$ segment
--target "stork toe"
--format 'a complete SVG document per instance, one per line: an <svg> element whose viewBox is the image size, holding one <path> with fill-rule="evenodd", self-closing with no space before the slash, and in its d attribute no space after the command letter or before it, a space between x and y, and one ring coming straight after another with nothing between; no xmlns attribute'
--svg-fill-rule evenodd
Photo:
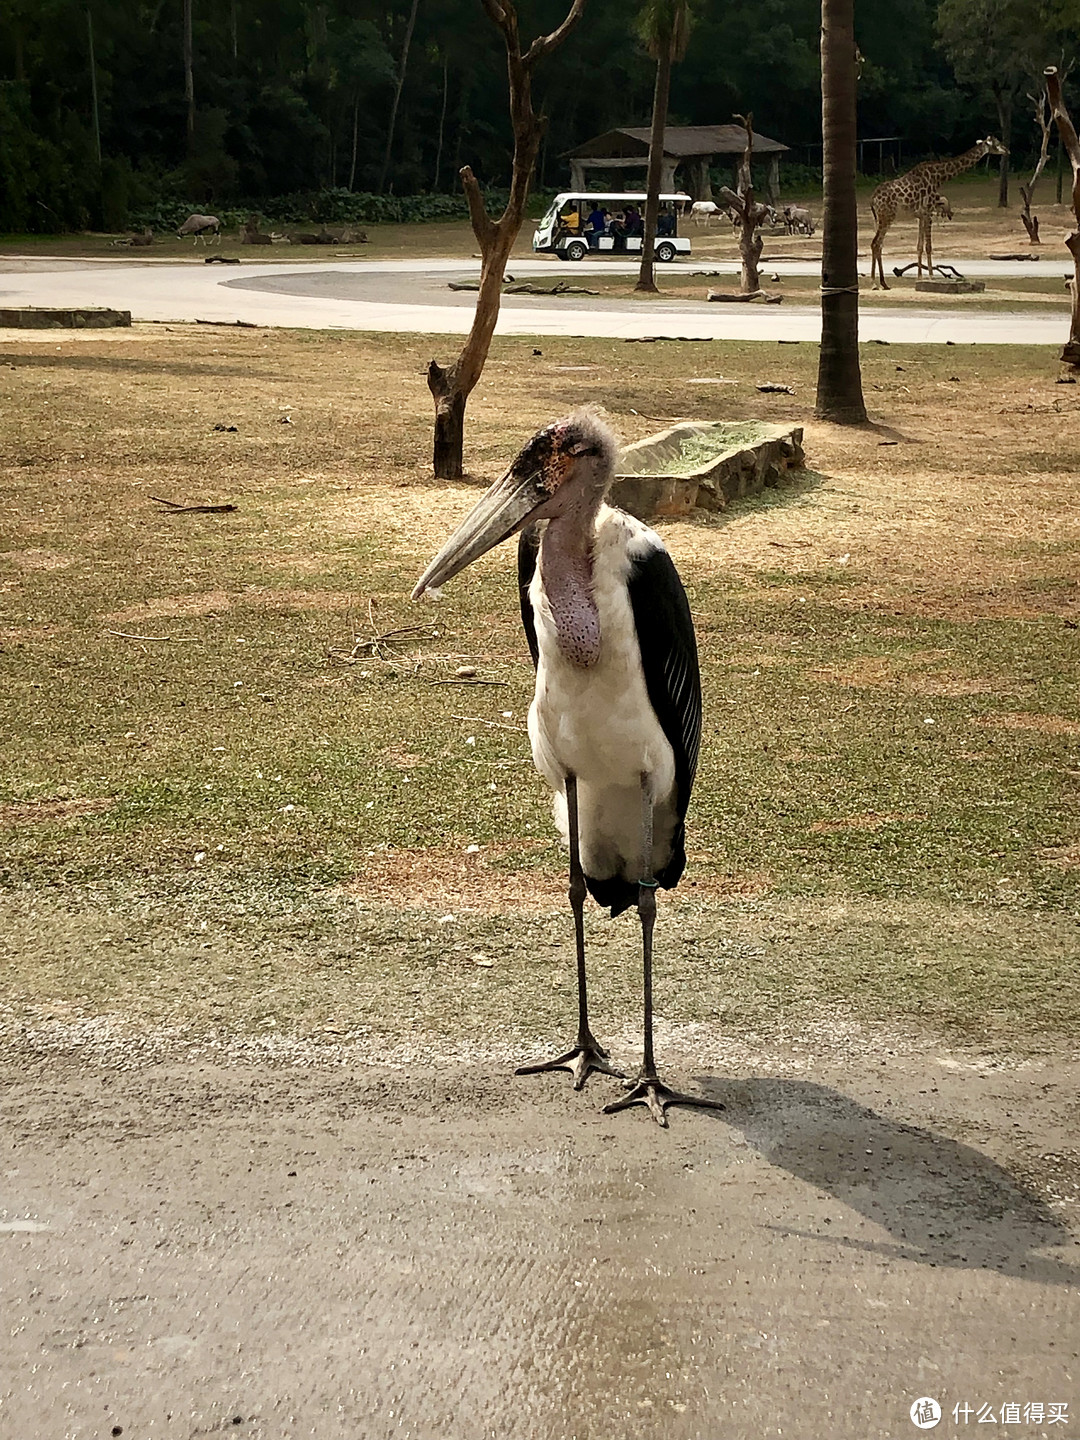
<svg viewBox="0 0 1080 1440"><path fill-rule="evenodd" d="M669 1128L665 1110L670 1106L677 1105L723 1111L727 1108L723 1103L673 1090L654 1076L641 1076L624 1097L605 1106L604 1113L609 1114L618 1112L638 1104L646 1105L656 1122L664 1128Z"/></svg>
<svg viewBox="0 0 1080 1440"><path fill-rule="evenodd" d="M609 1062L609 1054L590 1036L587 1040L581 1041L572 1049L550 1060L535 1062L518 1067L515 1071L516 1075L527 1075L566 1069L572 1073L574 1091L581 1091L588 1077L593 1071L625 1080L624 1073L614 1068Z"/></svg>

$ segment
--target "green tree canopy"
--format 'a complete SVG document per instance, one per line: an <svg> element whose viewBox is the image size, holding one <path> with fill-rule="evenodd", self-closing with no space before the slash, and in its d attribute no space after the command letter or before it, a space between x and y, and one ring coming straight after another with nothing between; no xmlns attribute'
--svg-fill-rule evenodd
<svg viewBox="0 0 1080 1440"><path fill-rule="evenodd" d="M251 203L286 192L348 186L370 191L378 182L410 0L192 0L196 128L189 144L185 110L182 0L0 0L0 229L101 223L162 194L200 206ZM977 18L987 6L1023 10L1032 0L944 0L941 35L936 0L892 0L889 5L859 4L855 27L864 63L859 99L860 135L903 135L906 155L955 152L998 124L993 99L979 64L986 59L988 28ZM402 196L434 187L456 188L456 169L468 162L485 183L506 184L512 148L506 101L505 63L478 0L421 0L400 100L387 188ZM791 145L795 159L817 159L820 141L819 0L697 0L695 40L672 75L669 123L723 123L751 109L761 130ZM565 151L614 126L649 123L656 65L634 30L626 0L591 0L587 17L537 82L536 100L549 117L537 182L551 187L566 181ZM1000 34L1064 36L1080 32L1080 0L1041 0L1039 28L1009 21ZM522 28L537 34L558 22L561 0L520 0ZM103 164L98 174L94 144L87 11L93 25Z"/></svg>

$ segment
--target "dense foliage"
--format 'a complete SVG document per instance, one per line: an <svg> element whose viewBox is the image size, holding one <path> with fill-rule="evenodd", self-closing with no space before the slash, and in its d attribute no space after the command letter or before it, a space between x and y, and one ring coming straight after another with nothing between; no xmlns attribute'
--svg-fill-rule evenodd
<svg viewBox="0 0 1080 1440"><path fill-rule="evenodd" d="M86 0L0 0L0 230L38 230L91 225L115 228L150 215L170 216L190 205L259 209L280 219L366 219L447 213L419 205L382 211L378 190L414 197L456 190L456 169L467 160L487 184L506 184L510 153L504 61L498 37L477 0ZM721 123L750 108L761 130L793 145L792 161L814 164L820 154L819 0L697 0L694 38L672 82L671 123ZM856 26L864 61L859 90L860 134L904 137L904 158L963 147L994 123L995 111L984 77L961 65L958 84L936 28L937 0L857 4ZM555 187L568 177L562 152L612 125L649 123L654 67L633 30L635 7L622 0L591 0L582 23L554 62L537 75L537 96L551 121L540 163L540 183ZM333 215L285 215L269 197L366 191L357 209L342 199ZM558 22L563 0L521 0L523 31L529 36ZM185 17L191 15L190 104L186 98ZM1013 7L1039 9L1034 0L1010 0ZM1077 0L1052 0L1062 14Z"/></svg>

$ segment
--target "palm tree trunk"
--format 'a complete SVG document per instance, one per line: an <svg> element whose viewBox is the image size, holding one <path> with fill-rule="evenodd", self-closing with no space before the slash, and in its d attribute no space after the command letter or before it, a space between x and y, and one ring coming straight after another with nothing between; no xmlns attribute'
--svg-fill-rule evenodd
<svg viewBox="0 0 1080 1440"><path fill-rule="evenodd" d="M397 116L406 74L408 56L418 8L419 0L413 0L403 42L400 65L389 120L385 153L379 179L378 190L380 194L384 192L389 169Z"/></svg>
<svg viewBox="0 0 1080 1440"><path fill-rule="evenodd" d="M665 46L658 57L654 96L646 191L647 191L641 264L637 283L635 287L637 291L656 293L653 250L657 228L665 127L668 109L673 58L670 46Z"/></svg>
<svg viewBox="0 0 1080 1440"><path fill-rule="evenodd" d="M856 49L853 20L853 0L822 0L821 46L824 192L823 196L822 327L816 406L817 418L850 424L866 424L867 416L862 392L858 340L858 302L856 170Z"/></svg>

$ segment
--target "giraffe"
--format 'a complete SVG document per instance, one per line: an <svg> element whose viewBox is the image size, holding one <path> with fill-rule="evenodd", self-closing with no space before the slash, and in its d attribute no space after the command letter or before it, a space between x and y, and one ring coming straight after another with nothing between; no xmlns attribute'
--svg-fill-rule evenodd
<svg viewBox="0 0 1080 1440"><path fill-rule="evenodd" d="M933 277L932 246L932 237L931 233L933 220L937 218L949 221L953 220L953 210L947 197L936 193L926 204L924 213L919 215L919 229L917 251L917 277L922 278L925 253L928 277Z"/></svg>
<svg viewBox="0 0 1080 1440"><path fill-rule="evenodd" d="M914 214L920 218L920 249L925 248L931 267L932 259L930 230L932 209L939 200L938 186L945 181L971 168L987 154L1005 155L1008 149L993 136L988 136L959 156L939 162L923 162L898 178L878 186L871 198L871 209L878 226L871 242L871 273L874 288L889 289L883 274L882 245L886 233L901 211Z"/></svg>

